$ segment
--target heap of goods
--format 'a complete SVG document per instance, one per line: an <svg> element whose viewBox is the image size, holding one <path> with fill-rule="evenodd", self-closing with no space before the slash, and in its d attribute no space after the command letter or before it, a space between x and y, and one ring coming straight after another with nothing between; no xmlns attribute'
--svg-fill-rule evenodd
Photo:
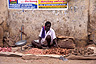
<svg viewBox="0 0 96 64"><path fill-rule="evenodd" d="M26 54L43 54L43 50L37 48L33 48L28 51L24 53Z"/></svg>
<svg viewBox="0 0 96 64"><path fill-rule="evenodd" d="M43 54L51 54L64 55L68 55L69 51L68 49L58 48L51 48L53 49L48 49L44 50Z"/></svg>
<svg viewBox="0 0 96 64"><path fill-rule="evenodd" d="M24 53L27 54L52 54L63 55L67 55L69 52L69 50L61 48L53 48L44 50L36 48L33 48L28 51Z"/></svg>
<svg viewBox="0 0 96 64"><path fill-rule="evenodd" d="M0 47L0 52L11 52L12 50L12 48L10 47L5 48L4 46L4 48Z"/></svg>
<svg viewBox="0 0 96 64"><path fill-rule="evenodd" d="M78 56L83 55L83 56L86 55L90 55L94 53L94 50L89 48L76 48L73 50L71 50L71 53L74 55L80 55Z"/></svg>

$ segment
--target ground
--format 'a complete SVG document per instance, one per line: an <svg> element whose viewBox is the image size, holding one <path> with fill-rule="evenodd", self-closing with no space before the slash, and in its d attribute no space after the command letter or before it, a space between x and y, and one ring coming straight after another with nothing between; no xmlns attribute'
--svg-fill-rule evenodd
<svg viewBox="0 0 96 64"><path fill-rule="evenodd" d="M10 57L0 56L0 64L96 64L96 60L72 60L64 61L57 59L51 58L41 59L35 60L37 59L33 60L34 59L28 60L24 60L20 57Z"/></svg>

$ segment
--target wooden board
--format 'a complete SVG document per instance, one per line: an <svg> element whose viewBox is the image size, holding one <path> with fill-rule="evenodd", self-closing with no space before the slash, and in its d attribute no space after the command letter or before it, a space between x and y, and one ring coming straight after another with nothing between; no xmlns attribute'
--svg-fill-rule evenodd
<svg viewBox="0 0 96 64"><path fill-rule="evenodd" d="M69 38L74 39L74 37L66 36L57 36L57 38L62 38L60 39L64 38L69 39Z"/></svg>
<svg viewBox="0 0 96 64"><path fill-rule="evenodd" d="M71 55L68 57L66 57L67 59L72 60L96 60L96 55L94 56L89 56L83 57L85 56L79 56Z"/></svg>
<svg viewBox="0 0 96 64"><path fill-rule="evenodd" d="M63 55L57 55L53 54L47 55L41 55L37 54L39 55L29 54L25 54L17 52L13 53L15 52L0 52L0 55L11 55L9 56L13 55L22 56L20 57L25 56L30 56L30 55L35 56L46 57L50 57L59 58L61 58L59 57ZM65 56L64 54L63 56Z"/></svg>
<svg viewBox="0 0 96 64"><path fill-rule="evenodd" d="M14 56L12 55L21 56L22 58L23 54L18 52L13 53L15 52L0 52L0 55L9 56Z"/></svg>
<svg viewBox="0 0 96 64"><path fill-rule="evenodd" d="M25 60L34 59L39 59L43 57L43 58L47 58L45 57L50 58L61 58L59 57L63 55L51 55L53 54L47 55L37 55L29 54L25 54L17 52L13 53L15 52L0 52L0 56L4 55L5 56L19 57L23 57L21 58ZM96 60L96 54L92 54L94 55L86 56L79 56L71 55L65 56L66 55L62 56L70 60Z"/></svg>

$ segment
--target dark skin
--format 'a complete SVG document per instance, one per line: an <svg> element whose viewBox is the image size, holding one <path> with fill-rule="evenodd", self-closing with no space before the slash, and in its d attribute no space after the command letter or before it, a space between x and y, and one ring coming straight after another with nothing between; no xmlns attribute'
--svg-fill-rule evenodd
<svg viewBox="0 0 96 64"><path fill-rule="evenodd" d="M49 34L46 38L45 42L43 43L45 44L41 44L41 42L42 38L40 36L39 39L39 43L37 43L33 41L32 44L33 45L34 45L39 48L48 48L52 46L53 44L53 42L51 42L51 36ZM45 27L46 33L50 30L51 25L49 24L48 23ZM57 39L56 38L52 41L54 41L57 47L58 47L57 43Z"/></svg>
<svg viewBox="0 0 96 64"><path fill-rule="evenodd" d="M46 26L45 25L46 34L50 29L51 25L49 24ZM39 43L41 43L41 39L43 38L39 37Z"/></svg>
<svg viewBox="0 0 96 64"><path fill-rule="evenodd" d="M51 25L49 24L46 25L48 26L45 26L46 34L50 29ZM57 47L58 47L57 43L57 39L56 38L52 41L54 41ZM41 43L41 39L43 39L39 37L39 43ZM50 43L50 45L54 44L50 41L47 43ZM48 41L48 40L47 39L47 41Z"/></svg>

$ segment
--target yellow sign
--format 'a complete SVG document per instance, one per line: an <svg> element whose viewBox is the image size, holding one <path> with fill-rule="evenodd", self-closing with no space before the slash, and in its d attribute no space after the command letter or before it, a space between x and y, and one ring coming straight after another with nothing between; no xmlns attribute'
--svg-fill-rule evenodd
<svg viewBox="0 0 96 64"><path fill-rule="evenodd" d="M55 9L53 8L58 9L58 8L61 9L59 8L66 9L68 8L68 3L66 1L62 0L38 0L38 8L41 9Z"/></svg>

